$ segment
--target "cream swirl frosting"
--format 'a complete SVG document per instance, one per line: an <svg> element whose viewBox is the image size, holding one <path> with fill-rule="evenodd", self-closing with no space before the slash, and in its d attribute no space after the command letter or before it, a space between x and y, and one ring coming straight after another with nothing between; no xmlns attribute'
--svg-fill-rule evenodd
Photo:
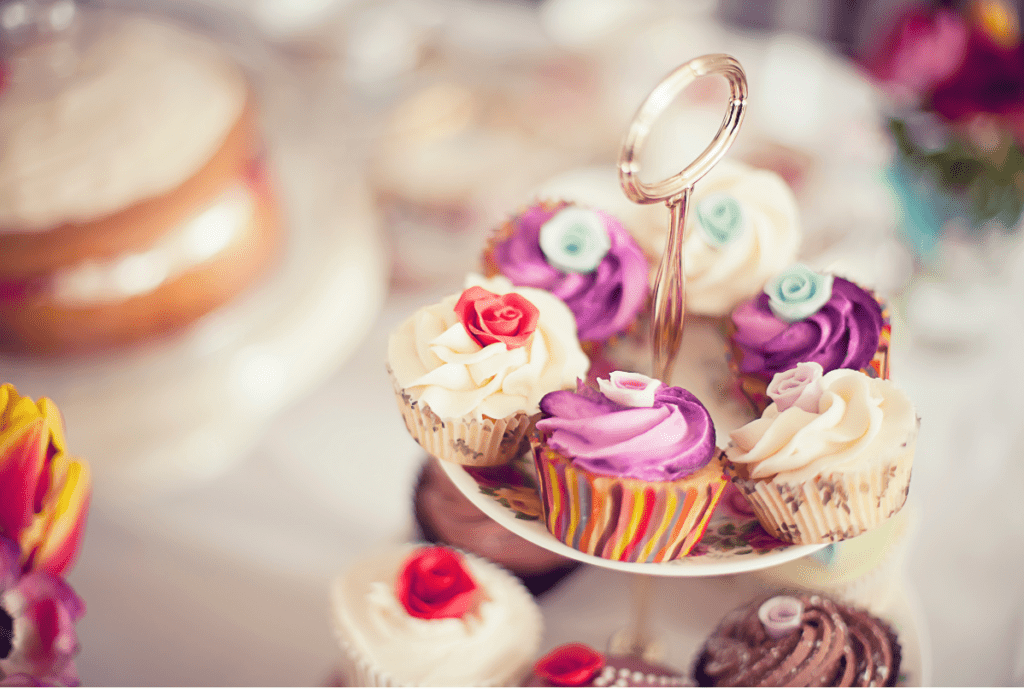
<svg viewBox="0 0 1024 689"><path fill-rule="evenodd" d="M762 290L767 281L795 261L801 238L796 200L791 190L782 178L773 172L723 160L696 187L690 200L684 248L687 307L695 314L718 316L726 314L741 302Z"/></svg>
<svg viewBox="0 0 1024 689"><path fill-rule="evenodd" d="M358 564L335 582L333 590L334 616L341 638L352 647L352 653L401 686L470 686L507 685L520 679L528 670L537 651L543 629L542 614L528 592L514 577L495 565L470 555L462 555L463 563L480 591L478 602L461 618L422 619L408 615L396 593L396 577L403 563L415 547L411 545L397 551L368 559Z"/></svg>
<svg viewBox="0 0 1024 689"><path fill-rule="evenodd" d="M0 133L4 153L0 158L0 231L39 232L64 223L88 221L173 189L198 170L217 150L244 108L248 89L243 73L213 43L177 29L171 23L130 18L113 25L109 33L84 48L78 71L56 96L39 89L32 65L47 58L29 50L8 63L12 71L0 102Z"/></svg>
<svg viewBox="0 0 1024 689"><path fill-rule="evenodd" d="M777 403L770 404L761 417L732 432L727 454L730 462L746 465L750 477L756 479L783 475L787 481L799 481L838 471L853 471L887 464L897 457L913 450L917 431L916 413L908 397L891 382L870 377L857 370L837 369L820 377L820 397L812 411L793 405L781 412Z"/></svg>
<svg viewBox="0 0 1024 689"><path fill-rule="evenodd" d="M586 376L590 361L580 347L576 332L575 318L563 301L543 290L525 287L514 288L506 278L498 277L487 280L471 275L467 280L467 287L477 285L497 294L516 292L531 302L540 311L536 329L524 346L509 349L503 342L497 342L483 347L470 336L454 309L460 295L452 295L436 304L419 309L390 335L387 360L397 383L415 400L425 404L442 419L467 417L501 419L518 412L537 413L541 397L549 392L575 387L577 379Z"/></svg>

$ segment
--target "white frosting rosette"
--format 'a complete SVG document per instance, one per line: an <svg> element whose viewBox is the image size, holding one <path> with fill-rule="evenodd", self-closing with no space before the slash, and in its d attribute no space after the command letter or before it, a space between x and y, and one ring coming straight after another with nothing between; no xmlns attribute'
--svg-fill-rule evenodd
<svg viewBox="0 0 1024 689"><path fill-rule="evenodd" d="M499 296L514 293L524 298L538 310L534 329L521 345L512 346L500 341L483 345L470 333L456 309L462 295L451 295L437 304L421 308L394 331L389 339L388 364L406 425L413 437L433 456L462 464L489 465L504 463L516 456L538 410L540 399L550 391L575 388L577 378L585 378L590 361L580 347L573 314L563 302L545 290L514 286L504 277L485 279L474 275L467 278L467 288L478 287Z"/></svg>
<svg viewBox="0 0 1024 689"><path fill-rule="evenodd" d="M723 317L743 301L759 293L770 279L795 261L802 237L796 199L786 182L776 173L731 161L722 161L697 184L690 199L684 245L687 308L694 314ZM657 248L659 255L664 249L664 237Z"/></svg>
<svg viewBox="0 0 1024 689"><path fill-rule="evenodd" d="M768 391L777 395L760 418L734 431L727 453L734 482L743 490L765 528L776 536L795 543L821 543L851 538L877 525L902 508L908 491L918 425L915 409L905 394L889 381L872 378L857 370L839 369L818 377L804 367L777 374Z"/></svg>
<svg viewBox="0 0 1024 689"><path fill-rule="evenodd" d="M527 674L538 651L543 631L543 620L539 607L517 578L493 563L469 554L461 554L462 564L478 588L478 600L462 617L422 619L409 614L398 597L396 581L403 564L417 547L409 544L358 563L335 581L332 588L332 622L343 653L342 660L348 686L513 686Z"/></svg>

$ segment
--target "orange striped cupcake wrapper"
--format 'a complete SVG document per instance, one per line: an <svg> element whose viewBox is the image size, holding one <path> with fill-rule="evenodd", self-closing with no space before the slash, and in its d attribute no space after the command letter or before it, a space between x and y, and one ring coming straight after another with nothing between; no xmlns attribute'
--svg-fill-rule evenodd
<svg viewBox="0 0 1024 689"><path fill-rule="evenodd" d="M675 481L655 482L596 474L576 466L566 457L544 445L537 445L534 453L546 526L550 533L562 542L582 552L612 560L631 562L665 562L686 556L703 535L715 507L726 485L723 454L719 451L710 463L690 476Z"/></svg>

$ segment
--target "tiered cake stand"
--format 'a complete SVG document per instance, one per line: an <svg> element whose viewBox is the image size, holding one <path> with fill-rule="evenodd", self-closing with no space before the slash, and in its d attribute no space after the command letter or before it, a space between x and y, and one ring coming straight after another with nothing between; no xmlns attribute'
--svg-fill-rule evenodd
<svg viewBox="0 0 1024 689"><path fill-rule="evenodd" d="M668 240L655 282L651 331L653 377L694 390L710 411L720 437L752 418L721 396L699 394L714 389L695 367L686 367L688 349L684 335L685 280L682 243L688 200L694 185L723 157L735 138L743 118L748 93L743 67L728 55L707 55L690 61L670 73L644 101L632 123L619 160L620 181L627 196L636 203L666 202L672 212ZM447 462L439 462L453 483L484 513L520 537L557 554L597 567L631 574L632 611L630 625L612 637L613 650L657 659L664 648L652 626L652 601L657 578L725 577L761 570L815 553L826 545L791 545L774 539L750 516L719 507L712 517L704 537L687 557L663 563L613 561L585 553L563 544L546 530L532 459L528 453L504 467L474 468ZM656 119L688 84L705 75L725 77L731 89L730 105L716 137L698 158L677 175L655 184L641 181L638 157ZM712 631L715 621L726 611L748 601L748 590L732 581L723 586L691 587L677 593L673 606L694 611L685 618L696 626L710 611L714 611L703 627L686 635L695 656L703 639ZM927 683L927 647L919 633L918 615L910 597L901 594L886 615L897 631L903 649L899 685L912 686ZM672 375L675 363L680 362L684 380ZM705 332L690 340L698 350Z"/></svg>

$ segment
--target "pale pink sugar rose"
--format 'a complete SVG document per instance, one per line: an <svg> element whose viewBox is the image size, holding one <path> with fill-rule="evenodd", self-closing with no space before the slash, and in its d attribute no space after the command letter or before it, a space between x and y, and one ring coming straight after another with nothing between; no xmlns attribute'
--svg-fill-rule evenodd
<svg viewBox="0 0 1024 689"><path fill-rule="evenodd" d="M614 371L609 374L609 380L601 379L597 380L600 392L613 401L628 407L654 407L655 394L662 385L661 381L637 373L618 371Z"/></svg>
<svg viewBox="0 0 1024 689"><path fill-rule="evenodd" d="M823 392L820 381L823 375L823 367L818 362L803 362L797 364L794 368L775 374L767 389L767 394L775 403L780 413L794 406L811 413L817 413L820 398Z"/></svg>

